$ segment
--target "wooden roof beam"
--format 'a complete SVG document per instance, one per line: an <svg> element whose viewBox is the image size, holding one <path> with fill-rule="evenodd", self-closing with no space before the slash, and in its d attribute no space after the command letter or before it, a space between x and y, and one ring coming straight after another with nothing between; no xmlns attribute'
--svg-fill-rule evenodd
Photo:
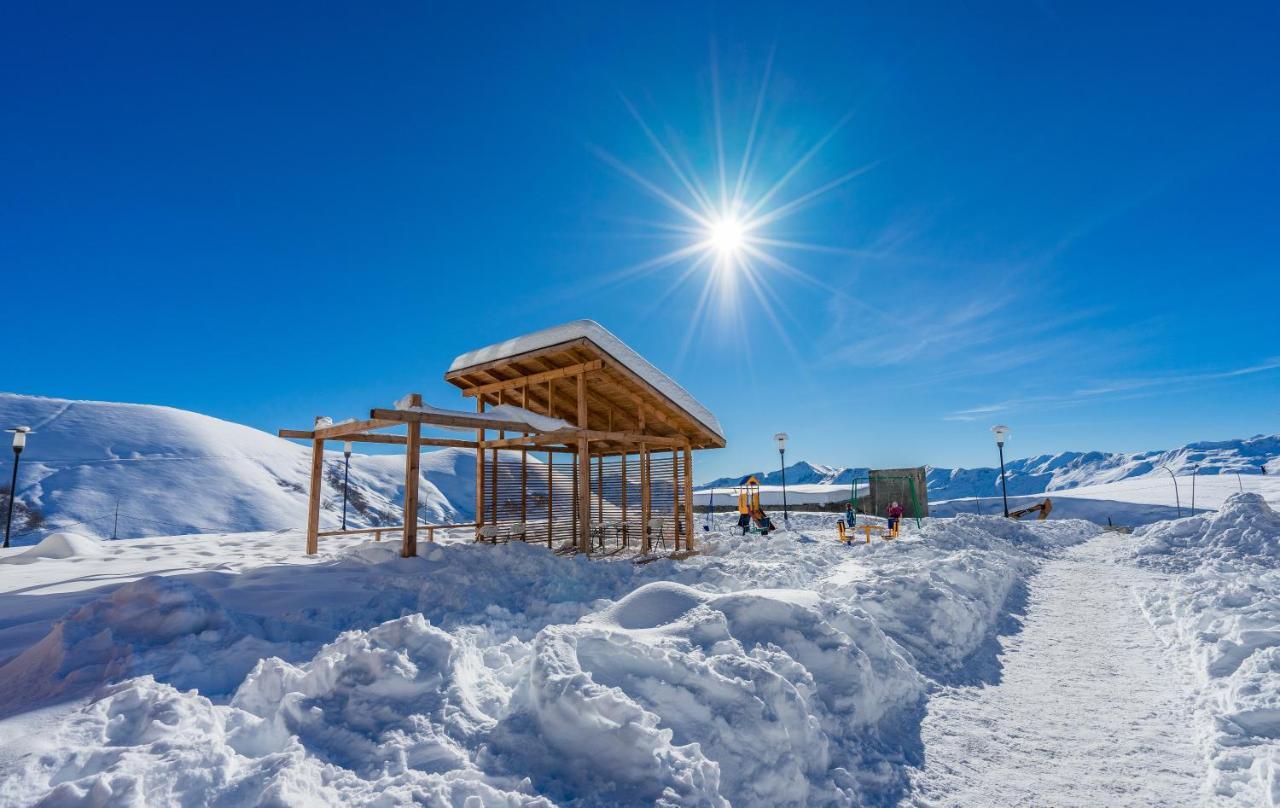
<svg viewBox="0 0 1280 808"><path fill-rule="evenodd" d="M419 412L410 410L372 409L371 420L384 420L396 423L404 423L491 430L504 430L516 432L542 432L525 423L460 414Z"/></svg>
<svg viewBox="0 0 1280 808"><path fill-rule="evenodd" d="M600 369L604 364L602 360L594 360L568 367L552 369L532 374L481 385L463 390L463 396L472 396L483 395L567 377Z"/></svg>

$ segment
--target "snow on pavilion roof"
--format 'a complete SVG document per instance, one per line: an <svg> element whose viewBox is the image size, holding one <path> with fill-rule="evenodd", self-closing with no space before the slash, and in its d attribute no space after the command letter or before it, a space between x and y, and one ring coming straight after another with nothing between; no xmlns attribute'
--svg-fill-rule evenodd
<svg viewBox="0 0 1280 808"><path fill-rule="evenodd" d="M554 355L556 347L564 347L564 352L556 357L562 362L569 361L576 351L576 359L584 359L593 352L587 349L586 342L610 364L622 368L651 388L650 399L655 392L708 433L710 440L695 441L695 445L724 446L724 436L718 419L677 382L654 366L616 336L595 321L583 319L573 321L517 337L463 354L454 359L446 375L447 380L465 389L504 379L509 371L517 376L548 369L545 359ZM605 367L608 378L597 384L641 387L621 374L607 374L614 368ZM545 361L543 365L531 364L535 356ZM489 380L478 379L477 374L488 374ZM618 409L626 410L625 404Z"/></svg>

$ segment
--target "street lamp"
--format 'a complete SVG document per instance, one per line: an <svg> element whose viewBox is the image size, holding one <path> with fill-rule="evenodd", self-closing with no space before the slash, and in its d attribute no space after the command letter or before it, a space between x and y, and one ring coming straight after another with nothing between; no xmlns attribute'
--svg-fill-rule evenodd
<svg viewBox="0 0 1280 808"><path fill-rule="evenodd" d="M1007 487L1003 451L1004 442L1010 434L1010 428L1004 425L996 425L990 430L994 433L999 452L1000 462L1002 493L1004 517L1009 517L1009 511L1007 497Z"/></svg>
<svg viewBox="0 0 1280 808"><path fill-rule="evenodd" d="M1162 465L1158 467L1169 473L1173 481L1175 493L1175 499L1177 510L1177 517L1181 519L1180 496L1176 476L1172 470L1166 466Z"/></svg>
<svg viewBox="0 0 1280 808"><path fill-rule="evenodd" d="M784 432L775 434L774 439L780 454L780 460L783 500L784 514L784 523L789 529L789 517L786 494L785 461L785 452L788 435Z"/></svg>
<svg viewBox="0 0 1280 808"><path fill-rule="evenodd" d="M350 459L352 451L352 442L346 440L343 445L344 463L343 502L342 521L341 530L346 530L348 484L349 474Z"/></svg>
<svg viewBox="0 0 1280 808"><path fill-rule="evenodd" d="M5 430L13 433L12 447L14 455L14 459L10 490L10 497L8 505L4 538L3 543L4 548L10 548L10 537L12 520L17 491L16 487L18 468L21 453L25 447L27 434L31 431L26 425Z"/></svg>

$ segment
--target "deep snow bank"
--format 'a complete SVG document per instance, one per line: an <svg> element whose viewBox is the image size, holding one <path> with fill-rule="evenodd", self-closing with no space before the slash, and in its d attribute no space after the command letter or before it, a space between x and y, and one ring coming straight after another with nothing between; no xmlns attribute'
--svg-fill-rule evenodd
<svg viewBox="0 0 1280 808"><path fill-rule="evenodd" d="M37 544L21 553L1 559L0 563L15 564L25 564L34 563L43 559L52 559L59 560L73 558L100 557L106 553L99 539L72 532L57 532L47 536Z"/></svg>
<svg viewBox="0 0 1280 808"><path fill-rule="evenodd" d="M848 546L835 543L831 517L804 514L793 521L800 532L765 538L706 533L706 555L685 562L565 559L529 545L425 547L421 559L398 559L389 545L362 544L337 563L363 568L370 596L363 606L328 612L323 605L271 627L219 604L198 586L173 578L140 580L64 618L46 638L0 672L33 693L58 694L116 679L57 728L48 747L2 778L0 801L26 803L50 796L63 801L260 804L531 804L800 805L884 803L902 792L905 767L920 756L918 730L930 678L960 671L996 628L1011 594L1052 547L1085 539L1097 528L1071 523L1029 526L974 516L936 522L900 541ZM318 625L354 627L320 646L302 641L303 617Z"/></svg>
<svg viewBox="0 0 1280 808"><path fill-rule="evenodd" d="M1193 658L1201 680L1201 711L1205 722L1207 754L1211 762L1206 788L1216 797L1244 805L1280 806L1280 521L1279 516L1257 494L1245 493L1232 496L1218 512L1153 525L1135 533L1139 561L1172 572L1170 588L1145 595L1145 606L1153 622L1170 632Z"/></svg>

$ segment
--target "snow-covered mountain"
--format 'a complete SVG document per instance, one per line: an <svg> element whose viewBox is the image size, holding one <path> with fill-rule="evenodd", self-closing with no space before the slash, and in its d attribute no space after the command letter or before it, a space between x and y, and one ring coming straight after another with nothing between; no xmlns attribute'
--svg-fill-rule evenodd
<svg viewBox="0 0 1280 808"><path fill-rule="evenodd" d="M1250 438L1216 442L1197 442L1175 449L1131 453L1067 452L1005 461L1009 495L1023 495L1102 484L1151 475L1167 475L1166 468L1178 476L1191 475L1193 467L1201 475L1234 474L1260 474L1265 464L1269 473L1280 473L1280 435L1260 435ZM973 468L930 468L927 479L930 499L934 501L966 497L999 495L999 469L995 467ZM855 478L867 476L867 468L832 467L801 461L786 467L787 485L810 484L848 485ZM783 477L779 469L768 472L755 472L762 485L780 485ZM700 486L700 489L731 486L741 480L739 476L721 478Z"/></svg>
<svg viewBox="0 0 1280 808"><path fill-rule="evenodd" d="M41 530L80 523L76 530L107 536L134 536L276 529L304 525L310 449L242 425L171 407L57 399L0 393L0 425L29 425L34 431L21 458L18 499L42 513L46 522ZM450 449L423 454L420 498L423 521L441 522L470 520L474 493L474 454L462 450ZM348 525L399 524L404 464L401 455L352 455ZM341 513L342 454L335 451L326 460L322 526L337 527ZM15 520L15 534L23 534L24 521ZM8 462L3 483L8 486Z"/></svg>
<svg viewBox="0 0 1280 808"><path fill-rule="evenodd" d="M50 530L77 525L77 530L106 537L243 531L297 527L304 525L310 448L242 425L175 408L0 394L0 426L27 424L35 430L23 455L18 488L19 502L43 514L44 526L30 524L21 506L13 529L19 543L31 543ZM1009 495L1025 495L1165 474L1162 465L1182 477L1196 465L1200 474L1259 474L1261 464L1280 474L1280 434L1229 441L1190 444L1175 450L1133 453L1071 452L1008 461ZM449 449L422 454L421 519L438 523L471 521L474 497L474 454L468 450ZM401 524L403 459L401 455L352 455L348 525ZM999 495L997 468L950 469L932 468L928 476L930 500ZM868 470L825 466L801 461L787 467L787 485L847 485ZM341 513L342 456L333 451L326 462L322 525L337 527ZM756 473L764 485L779 485L782 474L776 470ZM718 479L698 488L732 486L740 477ZM530 473L541 473L535 460Z"/></svg>

